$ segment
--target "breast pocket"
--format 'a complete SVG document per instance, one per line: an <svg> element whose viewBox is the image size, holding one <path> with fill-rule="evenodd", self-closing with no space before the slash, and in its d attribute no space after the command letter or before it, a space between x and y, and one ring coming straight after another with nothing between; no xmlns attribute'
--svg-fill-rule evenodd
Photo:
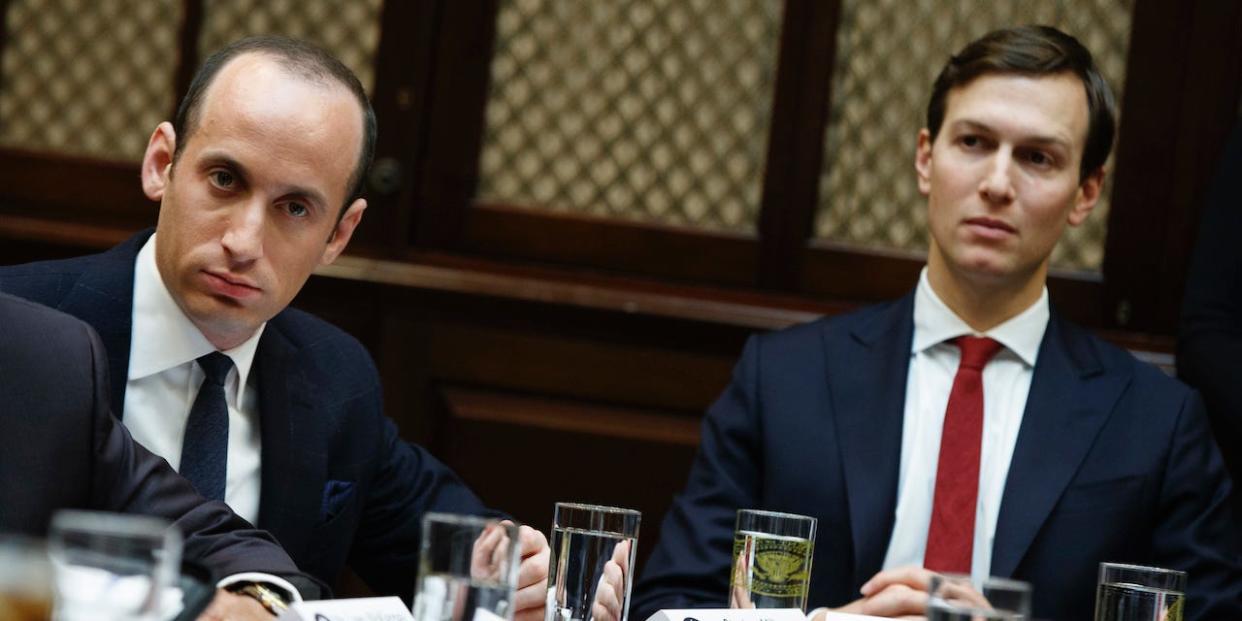
<svg viewBox="0 0 1242 621"><path fill-rule="evenodd" d="M1067 488L1057 505L1057 512L1063 514L1088 513L1107 513L1136 508L1141 500L1147 477L1142 474L1116 478L1076 483Z"/></svg>

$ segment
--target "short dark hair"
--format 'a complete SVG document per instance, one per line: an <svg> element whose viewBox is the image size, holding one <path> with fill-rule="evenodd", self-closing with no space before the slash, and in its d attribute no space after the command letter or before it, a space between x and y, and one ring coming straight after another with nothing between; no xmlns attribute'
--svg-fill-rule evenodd
<svg viewBox="0 0 1242 621"><path fill-rule="evenodd" d="M173 123L177 139L173 160L174 164L199 122L200 110L207 90L220 70L233 59L246 54L255 53L272 57L286 70L309 80L336 82L348 89L358 102L363 113L363 140L358 162L348 181L346 200L337 218L343 216L345 208L361 196L366 177L374 156L377 128L375 113L360 81L352 71L328 52L310 43L286 37L266 35L245 38L232 43L209 56L199 68L178 108Z"/></svg>
<svg viewBox="0 0 1242 621"><path fill-rule="evenodd" d="M948 94L952 89L963 86L983 75L1000 73L1039 76L1069 72L1078 77L1085 87L1089 116L1085 148L1080 166L1080 181L1103 165L1112 149L1116 122L1116 104L1112 91L1096 67L1089 51L1075 38L1051 26L1032 25L993 31L967 45L957 54L951 57L935 81L927 109L927 127L934 141L943 122Z"/></svg>

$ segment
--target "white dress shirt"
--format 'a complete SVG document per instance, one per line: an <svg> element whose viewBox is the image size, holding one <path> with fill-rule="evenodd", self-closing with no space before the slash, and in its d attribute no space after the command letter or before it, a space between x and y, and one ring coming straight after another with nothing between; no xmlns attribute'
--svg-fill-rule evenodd
<svg viewBox="0 0 1242 621"><path fill-rule="evenodd" d="M924 267L915 295L913 312L914 330L906 393L895 521L884 564L885 569L906 565L922 566L932 511L942 429L947 404L960 359L960 348L948 341L962 335L988 336L1004 346L983 369L984 403L980 472L973 544L972 575L978 578L989 576L994 536L1007 474L1022 421L1036 359L1049 319L1047 288L1030 308L981 335L975 332L933 292Z"/></svg>
<svg viewBox="0 0 1242 621"><path fill-rule="evenodd" d="M189 413L205 375L196 362L197 358L216 350L177 305L159 274L155 259L156 236L152 235L140 251L136 259L129 366L123 412L123 422L135 440L179 469L184 434ZM247 388L251 367L264 324L251 338L236 348L224 352L235 364L224 382L229 415L228 443L225 502L239 515L253 524L258 522L261 448L257 396L253 386Z"/></svg>

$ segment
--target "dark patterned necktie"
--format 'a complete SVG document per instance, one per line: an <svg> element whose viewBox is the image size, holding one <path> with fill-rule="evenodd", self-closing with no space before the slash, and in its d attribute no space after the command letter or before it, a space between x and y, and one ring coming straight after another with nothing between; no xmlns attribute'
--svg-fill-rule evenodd
<svg viewBox="0 0 1242 621"><path fill-rule="evenodd" d="M982 379L983 366L1002 348L1000 343L985 337L962 336L954 340L961 351L961 361L953 383L944 420L938 462L933 508L923 566L934 571L971 573L982 437L984 398Z"/></svg>
<svg viewBox="0 0 1242 621"><path fill-rule="evenodd" d="M228 428L228 411L223 383L234 365L229 357L219 352L214 352L196 359L206 376L191 409L185 430L180 467L180 472L202 496L212 500L224 500L227 466Z"/></svg>

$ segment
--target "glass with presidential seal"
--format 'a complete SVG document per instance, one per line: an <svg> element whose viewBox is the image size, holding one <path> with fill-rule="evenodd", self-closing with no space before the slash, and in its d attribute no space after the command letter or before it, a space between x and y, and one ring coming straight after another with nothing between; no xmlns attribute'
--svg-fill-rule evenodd
<svg viewBox="0 0 1242 621"><path fill-rule="evenodd" d="M416 621L498 621L512 619L520 555L518 526L488 518L431 512L423 517L418 584L413 609Z"/></svg>
<svg viewBox="0 0 1242 621"><path fill-rule="evenodd" d="M737 512L729 599L731 608L795 608L806 611L817 519L808 516L759 510L742 509Z"/></svg>
<svg viewBox="0 0 1242 621"><path fill-rule="evenodd" d="M641 518L640 511L614 507L562 502L556 504L550 545L551 549L546 615L545 621L592 621L598 616L627 621L635 554ZM609 569L609 561L615 562L613 569Z"/></svg>
<svg viewBox="0 0 1242 621"><path fill-rule="evenodd" d="M1031 617L1032 588L1028 582L992 577L974 580L970 575L958 574L934 574L930 579L926 617L930 621L1028 621Z"/></svg>
<svg viewBox="0 0 1242 621"><path fill-rule="evenodd" d="M182 609L181 591L176 587L182 550L182 535L169 521L155 517L83 511L62 510L55 514L50 527L49 554L53 566L55 601L54 618L61 621L155 620L171 618Z"/></svg>
<svg viewBox="0 0 1242 621"><path fill-rule="evenodd" d="M1184 596L1187 574L1182 571L1151 567L1113 563L1100 563L1095 612L1095 621L1180 621L1183 617Z"/></svg>
<svg viewBox="0 0 1242 621"><path fill-rule="evenodd" d="M52 573L46 547L41 541L16 535L0 535L0 619L7 621L46 621L51 618L53 598L52 589Z"/></svg>

